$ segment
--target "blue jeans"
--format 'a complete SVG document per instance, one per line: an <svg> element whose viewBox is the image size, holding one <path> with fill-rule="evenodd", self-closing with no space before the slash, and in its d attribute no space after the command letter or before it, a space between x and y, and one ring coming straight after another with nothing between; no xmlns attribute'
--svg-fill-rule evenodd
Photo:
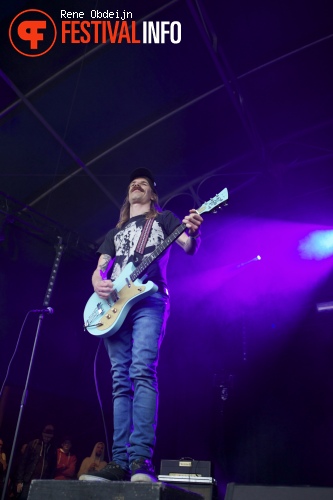
<svg viewBox="0 0 333 500"><path fill-rule="evenodd" d="M126 470L132 462L139 458L152 459L156 436L158 397L157 369L160 346L165 332L166 321L169 314L169 298L158 292L135 304L130 310L120 330L110 337L105 339L105 344L111 363L111 371L113 383L113 415L114 429L112 453L112 459Z"/></svg>

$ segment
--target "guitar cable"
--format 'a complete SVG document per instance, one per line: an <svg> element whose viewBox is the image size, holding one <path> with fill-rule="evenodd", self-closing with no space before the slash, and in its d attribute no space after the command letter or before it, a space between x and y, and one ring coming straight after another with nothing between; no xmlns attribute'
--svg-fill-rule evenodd
<svg viewBox="0 0 333 500"><path fill-rule="evenodd" d="M100 339L95 355L93 368L94 374L94 378L96 393L98 400L102 416L103 425L105 434L108 457L111 457L109 450L109 442L106 424L104 415L103 408L98 386L97 373L97 359L100 348L103 339ZM27 312L27 313L22 324L14 350L12 355L8 364L7 371L0 390L0 398L1 398L5 385L7 381L12 363L16 355L22 335L25 324L30 313L37 311L35 310L31 310Z"/></svg>
<svg viewBox="0 0 333 500"><path fill-rule="evenodd" d="M42 313L53 314L54 312L53 308L49 307L42 309L33 309L28 311L22 324L17 341L15 346L14 351L8 365L6 374L2 385L0 391L0 398L1 398L3 390L5 386L5 384L8 378L11 365L15 357L23 331L25 324L29 314L32 313Z"/></svg>
<svg viewBox="0 0 333 500"><path fill-rule="evenodd" d="M101 412L104 430L105 436L106 446L109 459L111 460L111 455L109 449L109 440L108 435L107 428L104 415L102 402L100 394L98 385L97 372L97 359L101 344L102 344L102 339L100 338L96 352L94 360L93 370L94 372L94 378L96 393L100 408Z"/></svg>
<svg viewBox="0 0 333 500"><path fill-rule="evenodd" d="M7 370L0 392L0 398L1 398L3 391L4 388L9 375L10 368L13 361L17 352L17 351L22 334L25 324L29 314L35 311L33 310L29 310L31 311L28 311L25 317L19 333L19 334L14 350L8 365Z"/></svg>

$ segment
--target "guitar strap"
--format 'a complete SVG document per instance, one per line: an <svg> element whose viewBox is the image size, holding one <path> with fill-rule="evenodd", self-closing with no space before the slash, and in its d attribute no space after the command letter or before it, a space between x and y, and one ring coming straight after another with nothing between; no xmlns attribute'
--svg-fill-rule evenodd
<svg viewBox="0 0 333 500"><path fill-rule="evenodd" d="M134 253L134 264L137 265L142 261L143 255L152 226L154 221L154 218L149 218L151 219L147 219L143 228L138 242Z"/></svg>

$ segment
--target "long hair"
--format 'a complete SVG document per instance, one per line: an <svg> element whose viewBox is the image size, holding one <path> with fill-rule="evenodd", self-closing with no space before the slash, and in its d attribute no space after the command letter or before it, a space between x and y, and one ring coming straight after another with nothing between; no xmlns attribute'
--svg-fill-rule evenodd
<svg viewBox="0 0 333 500"><path fill-rule="evenodd" d="M148 211L146 215L146 219L155 218L162 210L159 205L158 196L153 187L151 183L150 179L147 179L152 189L152 198L149 213ZM116 226L118 230L129 220L130 216L130 206L128 194L127 194L120 211L120 215L119 220Z"/></svg>

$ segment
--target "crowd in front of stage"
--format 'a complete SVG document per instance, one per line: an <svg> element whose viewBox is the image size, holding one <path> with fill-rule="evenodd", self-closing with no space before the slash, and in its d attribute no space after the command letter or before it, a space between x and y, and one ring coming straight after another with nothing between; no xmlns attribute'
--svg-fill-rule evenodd
<svg viewBox="0 0 333 500"><path fill-rule="evenodd" d="M35 479L72 480L78 479L81 475L100 470L105 467L107 463L104 459L105 446L102 441L96 443L93 448L91 455L86 457L78 468L77 457L72 451L72 440L70 436L64 436L59 442L59 447L55 438L55 430L53 425L48 424L43 427L41 435L37 438L25 443L14 457L9 472L9 477L7 477L8 468L9 453L4 451L4 440L0 437L0 497L3 493L3 489L6 489L5 499L16 498L22 500L27 500L31 482Z"/></svg>

